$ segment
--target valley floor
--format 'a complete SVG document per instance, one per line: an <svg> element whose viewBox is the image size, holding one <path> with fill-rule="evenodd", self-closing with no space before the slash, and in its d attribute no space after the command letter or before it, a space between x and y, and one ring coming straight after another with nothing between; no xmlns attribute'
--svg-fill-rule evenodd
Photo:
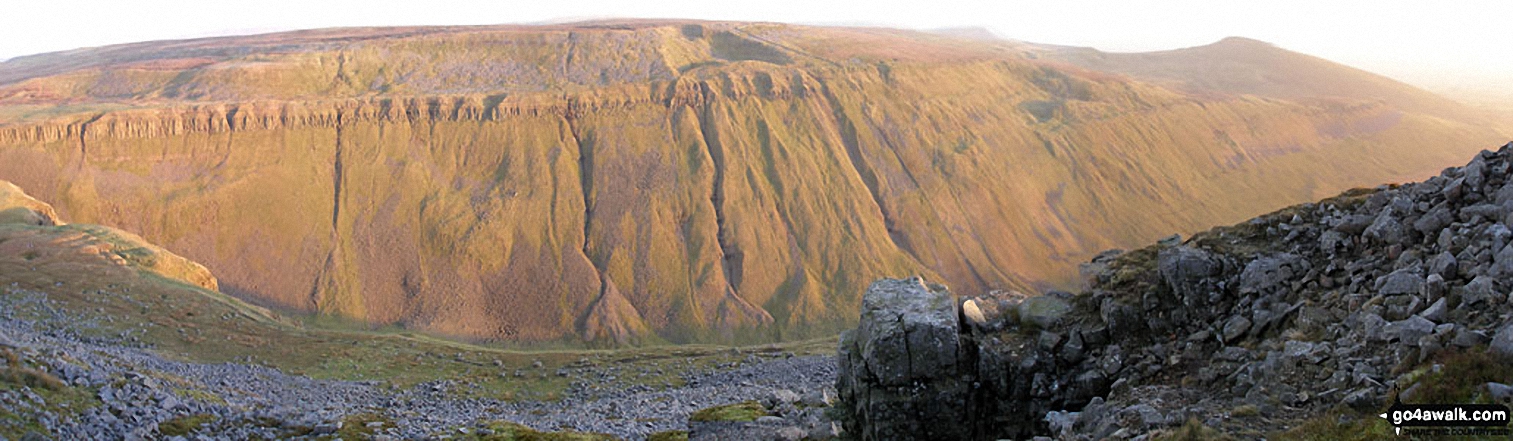
<svg viewBox="0 0 1513 441"><path fill-rule="evenodd" d="M469 396L469 382L441 380L400 387L377 381L346 381L313 379L254 364L227 363L207 364L170 360L141 344L127 332L117 332L63 308L42 292L10 287L0 297L0 349L7 353L5 381L0 381L0 438L29 439L28 434L74 439L234 438L341 437L347 439L476 438L521 424L537 430L601 433L624 439L640 439L655 432L687 429L688 415L702 408L768 397L781 390L822 394L834 384L834 358L826 355L797 356L785 351L753 351L735 361L682 372L683 385L662 387L617 381L649 368L589 358L551 372L503 371L499 374L529 381L551 375L572 380L560 400L502 400Z"/></svg>

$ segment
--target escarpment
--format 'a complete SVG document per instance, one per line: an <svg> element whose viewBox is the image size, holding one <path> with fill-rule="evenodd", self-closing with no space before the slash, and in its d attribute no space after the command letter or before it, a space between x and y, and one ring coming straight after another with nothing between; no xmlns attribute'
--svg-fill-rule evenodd
<svg viewBox="0 0 1513 441"><path fill-rule="evenodd" d="M765 341L827 335L851 326L866 282L889 274L922 274L966 294L1075 285L1072 267L1097 252L1224 222L1368 183L1427 175L1471 151L1454 147L1482 144L1497 136L1468 121L1361 97L1312 101L1237 94L1197 94L1033 59L1015 44L963 40L897 31L734 23L633 22L550 26L327 31L98 49L90 61L57 54L0 63L0 175L49 201L67 218L122 227L213 268L225 292L269 307L337 315L467 338L529 342L578 339L612 342Z"/></svg>
<svg viewBox="0 0 1513 441"><path fill-rule="evenodd" d="M1354 190L1320 202L1297 205L1235 225L1133 251L1106 253L1087 267L1092 288L1076 295L1060 292L1031 297L1003 292L955 299L944 287L929 287L920 281L881 280L865 296L860 327L842 336L838 385L849 431L862 439L992 439L1046 435L1062 439L1136 439L1171 431L1252 438L1330 439L1336 426L1369 436L1390 436L1393 428L1376 415L1392 403L1510 403L1508 361L1513 359L1513 190L1513 145L1482 152L1464 167L1451 167L1423 182ZM922 368L915 354L929 354Z"/></svg>

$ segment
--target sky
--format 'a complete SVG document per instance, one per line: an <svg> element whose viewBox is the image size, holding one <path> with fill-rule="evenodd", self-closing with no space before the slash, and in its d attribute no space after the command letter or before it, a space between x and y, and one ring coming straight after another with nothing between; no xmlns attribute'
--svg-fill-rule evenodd
<svg viewBox="0 0 1513 441"><path fill-rule="evenodd" d="M259 33L288 30L348 26L445 25L532 23L599 18L683 18L844 25L867 25L917 29L981 26L1002 37L1031 42L1091 47L1118 52L1162 50L1207 44L1228 36L1249 37L1432 88L1479 86L1487 90L1513 90L1513 2L1496 0L1372 1L1273 0L1265 1L1194 0L1147 1L1021 0L851 1L797 0L730 1L726 0L608 1L546 0L515 1L407 0L322 1L306 0L107 0L6 0L4 17L0 17L0 59L45 52L140 41Z"/></svg>

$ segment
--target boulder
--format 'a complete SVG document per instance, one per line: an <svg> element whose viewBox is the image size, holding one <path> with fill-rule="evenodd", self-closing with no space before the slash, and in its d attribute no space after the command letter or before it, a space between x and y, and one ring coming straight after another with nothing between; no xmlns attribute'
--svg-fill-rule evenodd
<svg viewBox="0 0 1513 441"><path fill-rule="evenodd" d="M1378 281L1378 292L1385 296L1419 294L1422 292L1425 281L1425 277L1410 267L1392 272Z"/></svg>
<svg viewBox="0 0 1513 441"><path fill-rule="evenodd" d="M1448 309L1447 303L1445 298L1439 298L1419 315L1422 317L1436 323L1443 323L1447 317Z"/></svg>
<svg viewBox="0 0 1513 441"><path fill-rule="evenodd" d="M957 303L947 290L930 288L918 277L904 280L884 279L873 283L864 294L861 319L857 329L842 334L837 389L846 405L845 429L861 440L906 439L959 439L967 437L970 427L960 423L966 418L970 388L958 379L958 355L960 351Z"/></svg>
<svg viewBox="0 0 1513 441"><path fill-rule="evenodd" d="M1270 293L1287 286L1290 282L1306 273L1309 267L1308 262L1300 256L1288 253L1283 253L1267 256L1263 256L1251 261L1240 274L1239 279L1240 293Z"/></svg>
<svg viewBox="0 0 1513 441"><path fill-rule="evenodd" d="M1072 308L1066 301L1056 297L1046 296L1039 296L1026 299L1018 305L1018 315L1021 323L1033 324L1043 329L1052 327L1059 323L1064 316L1070 312Z"/></svg>
<svg viewBox="0 0 1513 441"><path fill-rule="evenodd" d="M1229 319L1224 325L1222 331L1225 344L1232 344L1237 341L1249 331L1252 324L1250 320L1244 316L1236 315Z"/></svg>
<svg viewBox="0 0 1513 441"><path fill-rule="evenodd" d="M1513 323L1508 323L1497 330L1489 344L1488 351L1489 354L1508 362L1513 362Z"/></svg>
<svg viewBox="0 0 1513 441"><path fill-rule="evenodd" d="M1432 333L1435 327L1435 323L1421 316L1413 316L1406 319L1392 322L1387 324L1384 330L1389 339L1395 339L1404 344L1413 345L1417 345L1420 337Z"/></svg>
<svg viewBox="0 0 1513 441"><path fill-rule="evenodd" d="M905 386L912 381L954 374L956 366L958 325L956 305L949 291L933 290L926 286L920 277L906 280L886 279L873 283L863 298L863 313L857 332L858 353L866 368L882 386Z"/></svg>
<svg viewBox="0 0 1513 441"><path fill-rule="evenodd" d="M1216 279L1223 269L1222 262L1210 252L1200 249L1187 246L1177 246L1163 249L1158 254L1158 272L1162 279L1188 308L1197 308L1207 305L1209 294L1217 292Z"/></svg>

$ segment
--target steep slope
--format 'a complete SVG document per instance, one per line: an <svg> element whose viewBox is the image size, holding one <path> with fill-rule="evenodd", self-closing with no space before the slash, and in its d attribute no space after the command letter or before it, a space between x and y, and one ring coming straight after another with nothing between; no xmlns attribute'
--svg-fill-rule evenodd
<svg viewBox="0 0 1513 441"><path fill-rule="evenodd" d="M522 27L348 29L130 45L21 58L0 65L0 174L51 200L66 217L123 226L214 268L226 292L270 307L333 314L462 337L523 341L581 338L616 342L770 340L830 334L849 324L865 283L883 275L923 274L965 293L1073 285L1070 269L1096 252L1248 216L1357 185L1424 176L1468 153L1456 147L1492 143L1496 134L1454 114L1361 96L1312 100L1225 93L1198 94L1038 59L1025 45L882 29L813 28L772 24L641 21Z"/></svg>
<svg viewBox="0 0 1513 441"><path fill-rule="evenodd" d="M68 224L61 222L52 207L27 195L22 189L7 181L0 181L0 252L9 256L19 256L24 262L34 262L29 270L8 269L13 279L25 277L19 273L36 272L36 265L83 268L105 268L97 271L77 271L76 278L102 277L112 273L144 271L172 280L211 291L218 290L217 280L205 267L154 245L133 234L113 228L95 225Z"/></svg>
<svg viewBox="0 0 1513 441"><path fill-rule="evenodd" d="M1506 406L1513 398L1513 304L1513 142L1421 182L1353 190L1319 202L1296 205L1243 222L1198 233L1187 241L1163 243L1098 259L1090 272L1092 288L1076 295L1063 293L1027 298L988 296L959 299L918 279L877 281L867 292L860 327L842 336L838 385L849 433L856 439L1000 439L1050 435L1058 439L1168 439L1223 439L1383 439L1426 430L1377 416L1405 405L1492 404ZM1508 436L1507 420L1483 428L1487 437Z"/></svg>
<svg viewBox="0 0 1513 441"><path fill-rule="evenodd" d="M368 438L374 435L408 439L457 437L461 432L489 426L494 434L579 439L568 434L521 434L525 426L550 432L570 425L580 431L607 432L619 439L645 438L649 433L683 428L688 415L710 404L749 399L774 389L821 390L831 370L829 352L834 340L740 348L700 345L605 350L501 350L401 332L372 331L327 319L299 320L214 292L214 279L201 267L121 231L102 226L33 223L50 209L0 180L0 213L33 212L20 221L0 220L0 439L155 439L189 435L217 439Z"/></svg>

